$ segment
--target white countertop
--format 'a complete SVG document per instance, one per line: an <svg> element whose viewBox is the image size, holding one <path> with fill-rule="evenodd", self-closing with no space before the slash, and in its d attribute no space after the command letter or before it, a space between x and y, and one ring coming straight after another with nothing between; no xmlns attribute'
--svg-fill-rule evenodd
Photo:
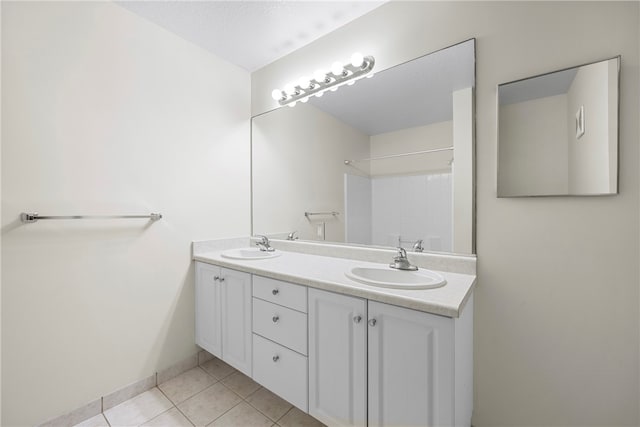
<svg viewBox="0 0 640 427"><path fill-rule="evenodd" d="M275 258L255 260L240 260L221 257L223 250L194 254L194 260L229 268L271 278L343 294L350 295L448 317L458 317L471 294L476 281L475 275L438 271L447 280L447 284L441 288L418 290L390 289L365 285L347 278L344 273L354 267L384 267L389 265L377 263L278 250L282 254Z"/></svg>

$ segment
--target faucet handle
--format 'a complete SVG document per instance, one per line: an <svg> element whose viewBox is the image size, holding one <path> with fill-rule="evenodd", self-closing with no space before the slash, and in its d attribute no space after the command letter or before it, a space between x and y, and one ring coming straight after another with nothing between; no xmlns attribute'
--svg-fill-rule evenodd
<svg viewBox="0 0 640 427"><path fill-rule="evenodd" d="M269 242L268 238L264 235L255 235L254 237L262 239L260 243L265 244ZM256 244L258 244L257 242Z"/></svg>
<svg viewBox="0 0 640 427"><path fill-rule="evenodd" d="M397 253L398 258L407 258L406 250L400 246L396 248L398 249L398 255Z"/></svg>

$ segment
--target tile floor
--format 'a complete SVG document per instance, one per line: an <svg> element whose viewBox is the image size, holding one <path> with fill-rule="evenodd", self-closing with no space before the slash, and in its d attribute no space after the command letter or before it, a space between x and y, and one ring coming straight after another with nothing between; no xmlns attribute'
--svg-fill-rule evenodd
<svg viewBox="0 0 640 427"><path fill-rule="evenodd" d="M320 422L291 405L219 359L215 358L196 367L104 412L76 426L81 427L162 426L168 427L173 426L251 427L255 426L274 427L309 427L324 426Z"/></svg>

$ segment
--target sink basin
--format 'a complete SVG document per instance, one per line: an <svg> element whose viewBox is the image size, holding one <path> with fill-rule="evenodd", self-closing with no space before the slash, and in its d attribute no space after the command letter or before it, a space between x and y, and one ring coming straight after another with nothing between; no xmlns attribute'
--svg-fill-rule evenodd
<svg viewBox="0 0 640 427"><path fill-rule="evenodd" d="M415 271L406 271L389 268L361 267L356 267L345 273L348 278L361 283L373 286L398 289L427 289L440 287L446 284L445 278L441 275L435 272L426 269L422 269Z"/></svg>
<svg viewBox="0 0 640 427"><path fill-rule="evenodd" d="M222 257L233 259L254 260L274 258L280 256L281 252L277 251L271 252L261 251L257 248L241 248L239 249L232 249L221 253Z"/></svg>

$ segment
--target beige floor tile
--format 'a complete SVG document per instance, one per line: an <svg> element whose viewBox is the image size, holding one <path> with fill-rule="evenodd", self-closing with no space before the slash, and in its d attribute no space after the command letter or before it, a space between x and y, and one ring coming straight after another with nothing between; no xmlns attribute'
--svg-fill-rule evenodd
<svg viewBox="0 0 640 427"><path fill-rule="evenodd" d="M273 421L269 419L245 402L242 402L220 417L208 426L214 427L272 427Z"/></svg>
<svg viewBox="0 0 640 427"><path fill-rule="evenodd" d="M173 405L158 388L154 388L103 412L105 417L112 426L136 426L148 421L171 408Z"/></svg>
<svg viewBox="0 0 640 427"><path fill-rule="evenodd" d="M319 427L326 426L319 421L295 407L294 407L283 417L278 421L278 425L282 427Z"/></svg>
<svg viewBox="0 0 640 427"><path fill-rule="evenodd" d="M203 369L208 373L212 375L216 378L220 380L236 372L234 368L217 358L214 358L202 364L201 367Z"/></svg>
<svg viewBox="0 0 640 427"><path fill-rule="evenodd" d="M265 388L261 388L246 399L247 402L274 421L278 420L292 408L292 405L287 402Z"/></svg>
<svg viewBox="0 0 640 427"><path fill-rule="evenodd" d="M240 372L236 372L221 380L225 385L245 399L260 388L260 385L247 376Z"/></svg>
<svg viewBox="0 0 640 427"><path fill-rule="evenodd" d="M221 383L219 382L192 397L177 406L181 412L186 415L189 420L197 426L203 426L208 424L236 405L241 402L241 398Z"/></svg>
<svg viewBox="0 0 640 427"><path fill-rule="evenodd" d="M174 404L178 404L191 397L218 381L201 369L196 367L165 382L157 386Z"/></svg>
<svg viewBox="0 0 640 427"><path fill-rule="evenodd" d="M99 414L95 416L75 425L74 427L109 427L109 425L106 420L102 414Z"/></svg>
<svg viewBox="0 0 640 427"><path fill-rule="evenodd" d="M173 407L173 408L166 412L160 415L148 422L142 425L148 427L154 426L159 427L193 427L193 425L177 408Z"/></svg>

